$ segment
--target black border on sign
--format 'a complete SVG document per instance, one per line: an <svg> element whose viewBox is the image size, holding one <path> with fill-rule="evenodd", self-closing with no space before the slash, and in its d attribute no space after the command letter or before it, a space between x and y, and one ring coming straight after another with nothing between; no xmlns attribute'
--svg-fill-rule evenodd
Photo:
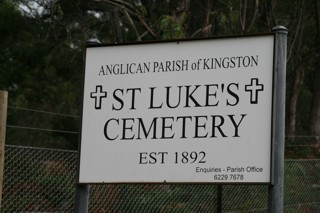
<svg viewBox="0 0 320 213"><path fill-rule="evenodd" d="M244 35L223 36L208 38L182 39L165 40L155 41L124 42L118 43L119 42L109 43L99 43L95 44L91 43L87 43L84 48L83 55L83 61L81 97L81 103L80 105L81 109L79 130L78 149L78 158L76 176L76 184L88 184L92 185L109 184L169 184L182 185L186 184L199 185L208 185L206 184L215 185L273 185L273 179L274 149L274 143L275 143L273 135L274 118L275 108L274 110L275 96L275 73L275 56L276 33L271 32L269 33L263 33ZM273 36L273 50L272 83L271 124L271 133L270 149L271 151L269 173L270 171L270 177L269 182L168 182L165 180L161 182L146 182L142 181L138 182L103 182L99 183L91 182L79 182L80 174L81 145L82 139L83 108L85 80L86 54L88 48L102 47L115 46L127 46L147 44L175 43L185 42L213 40L218 40L239 38L262 37L265 36Z"/></svg>

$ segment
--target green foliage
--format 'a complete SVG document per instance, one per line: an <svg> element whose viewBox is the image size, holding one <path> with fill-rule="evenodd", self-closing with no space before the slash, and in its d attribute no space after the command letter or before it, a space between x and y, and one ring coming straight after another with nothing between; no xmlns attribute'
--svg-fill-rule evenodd
<svg viewBox="0 0 320 213"><path fill-rule="evenodd" d="M60 26L55 28L56 22L52 23L35 18L23 16L18 10L14 4L2 0L0 9L3 10L0 14L0 27L1 31L0 38L0 88L9 91L9 105L17 107L53 112L62 112L66 114L79 115L79 109L77 106L80 102L82 59L82 54L80 50L72 47L65 39L65 29ZM60 117L45 117L40 113L28 113L28 111L9 110L8 124L35 128L54 129L56 124L63 122ZM77 139L72 140L73 145L68 145L70 138L67 134L65 139L60 135L43 132L40 135L32 130L28 131L16 131L12 136L9 134L7 144L15 144L26 145L26 140L31 137L33 141L27 145L42 144L40 145L49 144L54 140L66 143L62 147L76 149ZM53 12L55 19L60 20L64 17L60 7L58 4ZM78 121L70 120L70 129L66 130L78 131ZM56 129L60 129L60 124Z"/></svg>
<svg viewBox="0 0 320 213"><path fill-rule="evenodd" d="M162 33L162 39L168 40L171 39L178 39L185 38L186 36L186 30L184 24L186 23L184 23L187 17L188 16L184 13L181 13L183 14L179 17L167 15L165 15L160 19L159 28L159 29Z"/></svg>
<svg viewBox="0 0 320 213"><path fill-rule="evenodd" d="M290 199L285 199L284 205L290 206L291 204L298 205L304 202L313 203L317 203L319 199L319 195L320 191L319 185L316 184L320 177L319 172L319 165L317 161L312 161L290 162L290 161L285 164L285 179L284 181L286 185L284 193L284 197L292 198Z"/></svg>
<svg viewBox="0 0 320 213"><path fill-rule="evenodd" d="M115 194L115 190L119 193L117 199L117 203L112 207L118 211L138 211L142 209L152 212L208 212L216 210L216 203L214 202L214 198L216 195L216 186L210 186L188 185L190 186L182 185L144 185L119 185L113 192ZM144 193L139 194L135 194L140 191ZM127 196L129 195L136 195L134 196Z"/></svg>
<svg viewBox="0 0 320 213"><path fill-rule="evenodd" d="M239 2L231 1L209 1L187 1L183 0L161 1L149 1L145 0L127 1L35 1L43 10L34 10L32 15L28 11L22 12L20 5L28 5L29 0L21 0L17 1L3 0L0 5L0 89L9 90L9 104L13 106L44 111L75 115L80 115L82 73L83 67L83 48L87 39L95 37L105 44L120 40L119 35L125 43L140 40L195 38L243 34L240 22L241 17L247 15L244 24L246 33L259 32L268 32L273 25L273 21L289 27L288 48L288 86L287 101L296 92L293 87L297 66L304 72L297 108L297 133L307 133L309 128L310 106L314 98L313 84L315 85L314 75L316 71L318 50L314 45L318 35L314 11L313 2L297 1L292 2L282 1L271 7L271 3L267 1L259 1L259 5L249 1L245 12ZM45 117L41 114L35 114L17 110L9 110L8 124L39 128L65 130L76 132L79 128L79 120L57 116L51 116ZM70 148L77 148L77 139L71 134L53 133L46 133L46 140L51 141L56 140ZM9 130L15 132L13 136L9 136L8 143L25 144L24 138L29 138L29 134L36 134L35 138L41 137L36 133L29 131ZM114 12L117 7L119 14L120 29L116 29ZM43 143L40 138L33 144L39 144ZM257 7L259 9L256 17L254 12ZM252 27L248 28L252 20Z"/></svg>

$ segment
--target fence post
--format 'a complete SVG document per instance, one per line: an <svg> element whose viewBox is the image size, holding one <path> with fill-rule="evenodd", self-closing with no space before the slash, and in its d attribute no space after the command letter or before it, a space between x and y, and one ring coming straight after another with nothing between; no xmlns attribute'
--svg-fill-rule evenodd
<svg viewBox="0 0 320 213"><path fill-rule="evenodd" d="M274 68L274 98L273 129L273 134L272 138L273 142L273 156L271 184L269 187L269 212L276 213L283 213L283 203L284 181L284 153L285 131L285 99L286 77L286 65L287 43L287 38L288 30L283 26L275 26L272 30L275 34L275 45Z"/></svg>
<svg viewBox="0 0 320 213"><path fill-rule="evenodd" d="M2 193L3 189L4 165L4 156L5 140L6 131L7 111L7 103L8 95L7 91L4 91L0 90L0 209L2 205Z"/></svg>

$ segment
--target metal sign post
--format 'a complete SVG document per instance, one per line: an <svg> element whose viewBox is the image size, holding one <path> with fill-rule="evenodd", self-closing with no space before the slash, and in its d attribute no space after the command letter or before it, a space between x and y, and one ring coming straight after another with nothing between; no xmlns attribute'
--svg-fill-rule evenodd
<svg viewBox="0 0 320 213"><path fill-rule="evenodd" d="M77 184L76 191L75 211L75 213L87 213L88 211L89 198L90 186L89 184ZM93 38L89 38L91 39L87 40L87 44L98 44L102 43L97 39Z"/></svg>
<svg viewBox="0 0 320 213"><path fill-rule="evenodd" d="M273 154L272 175L271 184L269 188L269 212L276 213L283 213L283 201L284 179L284 154L285 122L285 99L286 77L286 63L287 41L287 36L288 32L287 28L281 26L277 26L272 29L276 36L275 43L275 52L274 73L275 91L274 98L273 129Z"/></svg>
<svg viewBox="0 0 320 213"><path fill-rule="evenodd" d="M76 191L76 192L75 211L73 212L78 213L87 213L88 211L89 196L89 192L90 186L87 184L77 184Z"/></svg>
<svg viewBox="0 0 320 213"><path fill-rule="evenodd" d="M0 90L0 207L1 209L2 194L4 171L4 157L5 141L6 129L7 113L8 97L8 93L9 92Z"/></svg>

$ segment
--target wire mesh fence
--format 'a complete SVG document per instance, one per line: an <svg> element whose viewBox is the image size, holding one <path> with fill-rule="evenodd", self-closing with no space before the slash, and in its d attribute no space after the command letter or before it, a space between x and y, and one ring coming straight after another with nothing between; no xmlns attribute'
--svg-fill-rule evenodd
<svg viewBox="0 0 320 213"><path fill-rule="evenodd" d="M5 145L5 154L4 183L2 206L1 212L73 212L75 199L77 164L77 152L54 149L35 148L10 145ZM107 184L103 185L90 185L89 212L206 212L217 212L218 186L203 184L194 185L176 184ZM285 212L320 212L320 159L303 160L299 159L286 159L285 164L285 181L284 202ZM267 212L268 200L268 185L222 185L222 205L223 212Z"/></svg>
<svg viewBox="0 0 320 213"><path fill-rule="evenodd" d="M5 150L4 183L2 203L2 212L73 212L73 205L75 182L77 155L76 151L69 151L49 149L15 146L6 145Z"/></svg>

